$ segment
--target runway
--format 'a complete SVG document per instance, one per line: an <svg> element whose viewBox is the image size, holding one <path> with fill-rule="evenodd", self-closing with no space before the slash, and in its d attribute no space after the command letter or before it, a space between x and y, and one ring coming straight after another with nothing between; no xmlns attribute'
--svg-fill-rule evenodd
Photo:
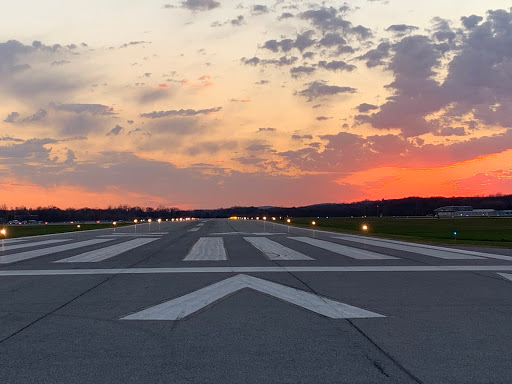
<svg viewBox="0 0 512 384"><path fill-rule="evenodd" d="M53 382L83 383L88 382L131 383L150 382L201 383L509 383L512 371L512 249L433 246L284 226L272 222L214 219L179 222L163 222L122 228L8 240L0 243L0 382L10 383Z"/></svg>

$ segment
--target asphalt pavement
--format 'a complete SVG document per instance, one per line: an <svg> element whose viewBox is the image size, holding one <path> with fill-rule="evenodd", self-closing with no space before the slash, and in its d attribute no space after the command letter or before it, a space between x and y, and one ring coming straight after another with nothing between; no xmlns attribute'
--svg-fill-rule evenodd
<svg viewBox="0 0 512 384"><path fill-rule="evenodd" d="M0 241L0 383L426 383L480 383L512 383L512 249L494 248L430 246L279 225L269 221L215 219L141 224L134 226Z"/></svg>

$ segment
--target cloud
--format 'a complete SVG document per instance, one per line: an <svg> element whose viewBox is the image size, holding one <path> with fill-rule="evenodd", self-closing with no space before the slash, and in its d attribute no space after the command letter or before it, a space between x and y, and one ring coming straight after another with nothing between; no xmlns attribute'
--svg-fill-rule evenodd
<svg viewBox="0 0 512 384"><path fill-rule="evenodd" d="M301 96L308 97L308 102L320 97L336 95L342 93L355 93L356 89L349 87L343 87L331 85L327 85L325 81L321 80L305 84L309 86L297 93Z"/></svg>
<svg viewBox="0 0 512 384"><path fill-rule="evenodd" d="M0 146L0 159L4 159L8 163L16 163L20 159L30 159L36 161L41 164L51 162L50 158L51 148L45 148L45 145L57 143L57 140L46 138L48 139L33 139L27 140L19 144L14 144L6 146Z"/></svg>
<svg viewBox="0 0 512 384"><path fill-rule="evenodd" d="M254 152L263 151L267 151L272 150L272 145L257 143L253 143L245 148L246 150Z"/></svg>
<svg viewBox="0 0 512 384"><path fill-rule="evenodd" d="M379 109L379 107L375 105L366 103L362 103L356 107L359 112L361 113L365 113L370 111L373 110Z"/></svg>
<svg viewBox="0 0 512 384"><path fill-rule="evenodd" d="M287 56L283 56L278 59L263 60L258 58L259 57L254 57L250 59L246 59L244 56L241 60L243 64L248 65L273 65L281 67L282 66L289 66L294 64L298 59L297 57L293 56L289 57Z"/></svg>
<svg viewBox="0 0 512 384"><path fill-rule="evenodd" d="M264 14L269 12L269 8L265 5L253 5L252 9L251 11L253 15L259 15Z"/></svg>
<svg viewBox="0 0 512 384"><path fill-rule="evenodd" d="M219 1L211 0L186 0L181 3L181 7L184 8L194 11L206 11L214 9L220 7L221 3Z"/></svg>
<svg viewBox="0 0 512 384"><path fill-rule="evenodd" d="M46 110L41 108L36 113L31 116L24 119L23 118L23 122L34 122L43 120L47 116L47 112Z"/></svg>
<svg viewBox="0 0 512 384"><path fill-rule="evenodd" d="M116 136L120 134L123 130L123 127L119 126L121 125L117 125L109 131L106 135L107 136Z"/></svg>
<svg viewBox="0 0 512 384"><path fill-rule="evenodd" d="M464 27L469 30L477 26L483 19L483 17L475 15L472 15L468 17L463 16L462 18L461 16L461 21Z"/></svg>
<svg viewBox="0 0 512 384"><path fill-rule="evenodd" d="M270 127L265 127L263 128L259 128L257 132L259 133L260 132L274 132L278 129Z"/></svg>
<svg viewBox="0 0 512 384"><path fill-rule="evenodd" d="M238 146L237 142L232 140L228 140L226 141L209 141L197 143L187 149L186 151L189 155L194 156L201 154L207 154L212 155L219 152L224 151L222 150L232 151Z"/></svg>
<svg viewBox="0 0 512 384"><path fill-rule="evenodd" d="M133 41L124 44L119 47L122 48L127 48L133 46L149 44L151 44L151 42L143 41Z"/></svg>
<svg viewBox="0 0 512 384"><path fill-rule="evenodd" d="M51 64L51 66L61 66L66 64L70 64L71 62L67 60L59 60L57 61L53 61Z"/></svg>
<svg viewBox="0 0 512 384"><path fill-rule="evenodd" d="M419 28L415 26L403 24L393 24L384 30L390 32L394 33L398 35L403 35L414 32L414 31L419 30Z"/></svg>
<svg viewBox="0 0 512 384"><path fill-rule="evenodd" d="M14 112L9 113L9 114L4 121L4 122L8 123L12 123L16 122L16 120L20 115L19 113L14 111Z"/></svg>
<svg viewBox="0 0 512 384"><path fill-rule="evenodd" d="M153 119L168 117L175 117L180 116L178 117L189 116L194 116L202 114L208 114L218 112L223 108L221 107L212 107L214 108L196 110L192 109L169 110L167 111L155 111L148 113L144 113L140 114L141 117L145 117Z"/></svg>
<svg viewBox="0 0 512 384"><path fill-rule="evenodd" d="M322 61L318 62L318 66L321 68L328 70L335 71L343 71L343 70L351 72L357 68L356 66L345 63L347 62L334 60L335 61L326 62L328 61Z"/></svg>
<svg viewBox="0 0 512 384"><path fill-rule="evenodd" d="M290 18L292 18L295 16L291 13L287 12L283 12L278 18L279 21Z"/></svg>
<svg viewBox="0 0 512 384"><path fill-rule="evenodd" d="M333 117L321 116L317 116L315 119L318 121L325 121L330 119Z"/></svg>
<svg viewBox="0 0 512 384"><path fill-rule="evenodd" d="M72 112L76 114L88 113L92 115L104 115L102 116L110 115L114 115L115 113L112 107L109 107L105 105L99 104L62 104L58 105L54 104L50 104L54 110L61 111Z"/></svg>
<svg viewBox="0 0 512 384"><path fill-rule="evenodd" d="M294 140L312 140L313 138L314 137L310 134L301 135L297 134L294 134L290 137Z"/></svg>
<svg viewBox="0 0 512 384"><path fill-rule="evenodd" d="M294 67L290 69L290 74L291 72L292 77L297 78L305 74L307 75L312 73L317 69L313 67L304 66L300 66L298 67Z"/></svg>
<svg viewBox="0 0 512 384"><path fill-rule="evenodd" d="M384 42L379 44L377 48L373 49L356 58L362 60L366 60L366 66L369 68L377 67L378 66L384 65L387 63L383 60L391 56L390 55L391 43Z"/></svg>

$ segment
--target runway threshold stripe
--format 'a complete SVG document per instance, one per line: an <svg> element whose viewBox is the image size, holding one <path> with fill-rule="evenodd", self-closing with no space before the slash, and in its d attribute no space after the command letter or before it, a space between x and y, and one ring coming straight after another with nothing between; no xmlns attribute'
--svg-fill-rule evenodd
<svg viewBox="0 0 512 384"><path fill-rule="evenodd" d="M21 244L9 245L2 246L0 249L3 250L7 251L31 247L36 247L45 245L58 243L73 240L71 239L58 239L54 240L48 240L33 242L25 243Z"/></svg>
<svg viewBox="0 0 512 384"><path fill-rule="evenodd" d="M4 256L0 256L0 264L6 264L15 262L34 258L68 250L75 249L88 246L102 243L112 241L112 239L91 239L93 240L88 240L69 244L46 248L17 253L9 255Z"/></svg>
<svg viewBox="0 0 512 384"><path fill-rule="evenodd" d="M200 228L201 227L196 227L194 228L193 228L187 231L191 232L194 232L199 230Z"/></svg>
<svg viewBox="0 0 512 384"><path fill-rule="evenodd" d="M123 253L138 247L145 245L159 239L149 238L138 238L140 239L135 239L96 250L87 252L71 257L55 261L55 263L59 263L88 262L97 262L105 260L119 255Z"/></svg>
<svg viewBox="0 0 512 384"><path fill-rule="evenodd" d="M405 243L383 241L367 238L358 238L351 236L338 235L331 237L343 240L376 246L386 248L398 250L449 260L474 259L482 259L483 253L470 251L458 250L447 248L433 246L419 245L413 245ZM512 258L508 257L511 261Z"/></svg>
<svg viewBox="0 0 512 384"><path fill-rule="evenodd" d="M315 260L308 256L289 248L269 239L260 237L244 237L244 239L250 243L259 250L266 255L269 259L274 260Z"/></svg>
<svg viewBox="0 0 512 384"><path fill-rule="evenodd" d="M207 238L200 238L194 245L190 251L184 259L184 261L220 261L227 260L227 254L224 246L224 242L222 237L211 237Z"/></svg>
<svg viewBox="0 0 512 384"><path fill-rule="evenodd" d="M345 256L355 259L362 260L373 260L394 259L398 259L395 257L357 248L356 248L322 240L312 238L308 237L288 237L291 239L298 241L320 248Z"/></svg>

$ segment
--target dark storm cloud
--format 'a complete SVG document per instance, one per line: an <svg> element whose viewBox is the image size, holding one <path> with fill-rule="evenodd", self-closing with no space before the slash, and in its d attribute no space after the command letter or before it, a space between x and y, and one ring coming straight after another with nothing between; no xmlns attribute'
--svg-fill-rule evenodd
<svg viewBox="0 0 512 384"><path fill-rule="evenodd" d="M207 114L216 112L220 111L223 107L215 107L213 108L196 110L192 109L186 109L162 111L154 111L150 113L144 113L140 114L141 117L145 117L153 119L168 117L174 117L178 116L181 117L194 116L202 114Z"/></svg>
<svg viewBox="0 0 512 384"><path fill-rule="evenodd" d="M342 93L355 93L356 89L349 87L344 87L329 85L323 80L320 80L305 84L309 86L297 93L301 96L308 97L308 103L315 99L319 97L329 96L336 95Z"/></svg>

